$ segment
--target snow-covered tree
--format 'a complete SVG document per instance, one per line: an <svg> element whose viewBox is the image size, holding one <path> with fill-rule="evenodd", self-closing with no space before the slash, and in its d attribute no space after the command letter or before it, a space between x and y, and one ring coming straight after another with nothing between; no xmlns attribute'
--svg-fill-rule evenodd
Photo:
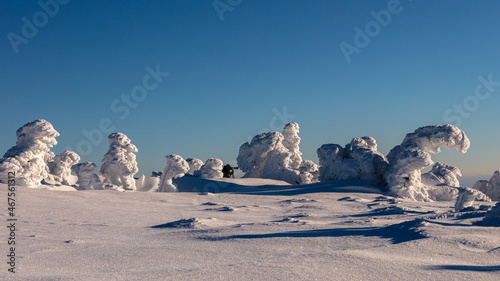
<svg viewBox="0 0 500 281"><path fill-rule="evenodd" d="M122 188L126 190L136 190L134 176L138 171L135 153L139 151L136 146L132 144L130 139L125 134L117 132L118 133L113 133L108 136L108 141L110 146L108 151L104 156L100 172L104 177L103 184L108 187L115 187Z"/></svg>
<svg viewBox="0 0 500 281"><path fill-rule="evenodd" d="M457 194L457 190L453 188L442 186L443 187L428 186L421 182L421 170L426 167L431 165L433 162L429 153L439 153L441 145L450 148L454 148L461 153L465 153L470 146L470 142L465 133L458 128L452 125L436 125L418 128L415 132L407 134L401 145L394 147L389 153L387 157L389 164L385 177L391 195L398 197L421 201L442 200L448 200Z"/></svg>
<svg viewBox="0 0 500 281"><path fill-rule="evenodd" d="M458 193L457 200L455 204L455 210L458 212L464 210L464 209L472 206L475 200L476 201L491 202L490 198L480 191L470 188L458 188Z"/></svg>
<svg viewBox="0 0 500 281"><path fill-rule="evenodd" d="M485 180L481 180L475 183L473 187L473 188L478 190L484 193L494 201L500 201L500 173L499 171L495 171L493 175L490 179L489 181Z"/></svg>
<svg viewBox="0 0 500 281"><path fill-rule="evenodd" d="M301 180L301 184L307 184L314 183L318 182L319 172L319 166L310 160L303 160L298 170L299 170L299 175Z"/></svg>
<svg viewBox="0 0 500 281"><path fill-rule="evenodd" d="M200 171L202 166L204 165L203 161L197 158L187 158L186 161L189 165L189 171L188 171L185 173L191 175L195 176L199 176Z"/></svg>
<svg viewBox="0 0 500 281"><path fill-rule="evenodd" d="M173 192L177 191L177 187L171 180L177 178L184 176L185 173L189 171L189 165L180 155L173 154L165 156L166 160L166 165L160 178L159 186L157 192Z"/></svg>
<svg viewBox="0 0 500 281"><path fill-rule="evenodd" d="M36 186L40 185L41 181L47 177L49 173L49 169L47 164L54 157L54 153L50 151L51 147L57 144L56 138L59 134L48 121L41 119L27 123L16 131L17 140L16 145L10 148L4 155L0 162L0 181L7 183L9 172L15 173L16 185L32 186Z"/></svg>
<svg viewBox="0 0 500 281"><path fill-rule="evenodd" d="M348 144L344 148L337 144L323 144L317 151L320 166L319 171L319 181L340 180L365 180L376 186L384 186L385 182L383 176L387 168L388 164L385 158L381 153L377 151L377 144L375 139L366 135L365 137L355 138Z"/></svg>
<svg viewBox="0 0 500 281"><path fill-rule="evenodd" d="M223 161L219 159L215 158L209 158L201 168L201 175L200 173L201 178L209 179L214 178L222 178L223 176L223 171L222 173L223 165Z"/></svg>
<svg viewBox="0 0 500 281"><path fill-rule="evenodd" d="M80 161L80 156L76 153L72 151L65 151L60 154L55 156L52 161L48 162L49 171L49 175L44 181L50 184L57 184L70 185L69 178L71 174L71 167L76 164Z"/></svg>
<svg viewBox="0 0 500 281"><path fill-rule="evenodd" d="M245 173L244 177L249 178L267 178L271 179L282 180L292 184L299 184L304 183L301 178L312 180L316 178L306 175L307 172L314 172L315 166L306 164L302 165L303 161L301 157L302 154L299 149L300 137L298 137L299 127L297 123L290 123L285 126L283 134L278 132L269 132L258 135L253 138L250 143L247 142L240 146L239 154L237 160L239 168ZM306 167L312 168L312 171L305 171Z"/></svg>
<svg viewBox="0 0 500 281"><path fill-rule="evenodd" d="M73 165L71 169L77 174L78 178L77 185L82 189L88 190L92 190L103 189L102 184L98 176L93 172L96 168L95 164L91 162L83 162L85 163L80 163Z"/></svg>
<svg viewBox="0 0 500 281"><path fill-rule="evenodd" d="M422 180L425 184L430 185L445 185L455 187L459 187L460 185L459 181L457 176L462 176L461 172L458 168L446 164L441 162L436 162L432 167L430 171L422 175Z"/></svg>

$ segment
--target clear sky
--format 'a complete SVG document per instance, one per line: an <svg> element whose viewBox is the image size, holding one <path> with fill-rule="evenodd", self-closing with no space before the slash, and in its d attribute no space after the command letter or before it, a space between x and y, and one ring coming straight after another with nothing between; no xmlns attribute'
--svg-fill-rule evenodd
<svg viewBox="0 0 500 281"><path fill-rule="evenodd" d="M500 168L499 130L500 80L499 1L421 1L417 0L365 1L229 0L211 1L96 1L68 0L15 1L0 1L0 53L1 130L0 151L5 151L15 143L15 130L27 122L41 118L50 121L61 134L53 150L56 154L70 148L82 155L82 161L100 162L109 145L100 137L116 131L127 134L138 148L139 175L164 168L166 154L173 154L205 160L213 156L235 165L239 146L258 133L267 130L280 130L286 121L300 123L303 157L317 162L316 149L325 143L347 144L352 138L368 135L376 138L380 151L386 154L410 132L421 126L450 123L457 125L467 133L473 145L465 156L455 151L446 151L433 157L434 161L442 161L460 168L464 175L489 175Z"/></svg>

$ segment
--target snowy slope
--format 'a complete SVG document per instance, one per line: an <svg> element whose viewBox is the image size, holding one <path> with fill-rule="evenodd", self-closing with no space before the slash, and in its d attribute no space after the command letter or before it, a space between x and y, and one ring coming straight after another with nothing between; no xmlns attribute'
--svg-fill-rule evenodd
<svg viewBox="0 0 500 281"><path fill-rule="evenodd" d="M139 192L121 192L109 190L61 191L74 189L70 187L52 187L48 189L17 188L17 274L8 273L6 263L2 260L1 280L500 280L500 228L472 226L472 222L481 219L483 212L453 213L453 202L413 202L383 196L377 190L360 181L329 182L309 185L290 185L279 181L259 179L228 179L217 181L186 176L176 180L180 193ZM0 197L3 203L7 198L6 185L0 184ZM4 222L7 218L7 212L2 203L0 217ZM7 230L2 226L0 237L7 237ZM2 252L6 251L8 245L2 240Z"/></svg>

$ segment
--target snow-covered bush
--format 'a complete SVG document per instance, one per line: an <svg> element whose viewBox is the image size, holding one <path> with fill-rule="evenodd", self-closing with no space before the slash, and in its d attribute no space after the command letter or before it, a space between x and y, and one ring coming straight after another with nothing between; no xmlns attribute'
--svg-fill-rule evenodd
<svg viewBox="0 0 500 281"><path fill-rule="evenodd" d="M160 177L153 176L151 177L147 177L143 175L138 179L136 181L136 190L139 191L157 191L159 183Z"/></svg>
<svg viewBox="0 0 500 281"><path fill-rule="evenodd" d="M104 178L103 183L106 187L117 188L115 187L122 188L126 190L136 190L134 176L138 172L138 168L135 154L138 150L135 145L132 144L130 139L125 134L117 132L118 133L113 133L108 136L108 141L110 146L108 151L104 156L102 165L100 171Z"/></svg>
<svg viewBox="0 0 500 281"><path fill-rule="evenodd" d="M300 166L299 167L299 174L301 182L301 184L308 184L318 182L319 172L319 166L310 160L303 160Z"/></svg>
<svg viewBox="0 0 500 281"><path fill-rule="evenodd" d="M195 176L199 176L201 168L204 164L202 160L195 158L187 158L186 161L189 165L189 171L185 173L187 174Z"/></svg>
<svg viewBox="0 0 500 281"><path fill-rule="evenodd" d="M480 191L470 188L458 188L459 191L458 194L457 200L455 206L455 210L458 212L469 207L471 207L474 202L474 201L478 201L491 202L490 198Z"/></svg>
<svg viewBox="0 0 500 281"><path fill-rule="evenodd" d="M49 175L44 181L50 184L57 184L70 185L69 178L71 174L71 167L76 164L80 161L80 156L76 153L72 151L65 151L60 154L55 156L51 162L48 162L49 171Z"/></svg>
<svg viewBox="0 0 500 281"><path fill-rule="evenodd" d="M441 162L437 162L432 166L431 171L426 173L422 174L422 182L428 185L445 185L453 187L459 187L460 185L459 181L457 176L462 176L461 171L457 168L446 164Z"/></svg>
<svg viewBox="0 0 500 281"><path fill-rule="evenodd" d="M200 173L201 178L209 179L212 178L222 178L223 176L223 171L222 173L223 165L223 161L219 159L215 158L209 158L201 168L201 175Z"/></svg>
<svg viewBox="0 0 500 281"><path fill-rule="evenodd" d="M172 154L165 156L166 160L166 165L160 178L159 186L157 192L173 192L177 191L177 187L171 180L177 178L184 176L185 173L189 171L189 164L179 155Z"/></svg>
<svg viewBox="0 0 500 281"><path fill-rule="evenodd" d="M244 178L264 178L282 180L292 184L299 184L304 183L301 178L313 180L316 179L304 173L314 172L315 166L307 164L302 165L301 151L299 149L300 137L298 137L299 128L298 124L292 122L285 126L283 134L278 132L269 132L258 135L253 138L250 143L247 142L240 146L237 162L239 167L245 173ZM313 170L307 172L306 167L311 167Z"/></svg>
<svg viewBox="0 0 500 281"><path fill-rule="evenodd" d="M376 186L384 186L385 182L383 176L387 168L388 164L385 158L381 153L377 151L376 139L368 136L358 138L354 138L350 143L343 147L337 144L323 144L317 151L320 166L319 171L319 181L359 179L365 180Z"/></svg>
<svg viewBox="0 0 500 281"><path fill-rule="evenodd" d="M439 153L441 145L450 148L454 148L461 153L465 153L470 146L470 142L465 133L458 128L452 125L436 125L418 128L415 132L407 134L401 145L394 147L389 153L387 157L389 164L385 177L391 195L398 197L421 201L442 200L448 200L457 193L456 189L444 186L440 187L426 185L422 183L421 174L422 169L433 164L429 153Z"/></svg>
<svg viewBox="0 0 500 281"><path fill-rule="evenodd" d="M88 190L97 189L103 189L101 182L98 176L94 172L96 165L91 162L83 162L85 163L80 163L73 165L71 169L77 174L78 178L77 185L82 189Z"/></svg>
<svg viewBox="0 0 500 281"><path fill-rule="evenodd" d="M43 179L47 178L49 171L47 163L54 157L54 153L50 151L51 147L57 144L56 138L59 134L48 121L41 119L27 123L16 131L17 140L16 145L10 148L4 155L0 162L0 181L6 183L8 178L8 172L15 172L16 184L26 186L38 186Z"/></svg>
<svg viewBox="0 0 500 281"><path fill-rule="evenodd" d="M489 181L483 180L478 181L474 184L473 188L478 190L484 193L494 201L500 201L500 173L499 171L495 171L493 176L491 177Z"/></svg>

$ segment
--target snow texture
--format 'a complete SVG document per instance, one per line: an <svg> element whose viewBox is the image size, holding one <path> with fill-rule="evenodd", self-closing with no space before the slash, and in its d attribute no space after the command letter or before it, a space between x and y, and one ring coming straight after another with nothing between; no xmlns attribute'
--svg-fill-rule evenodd
<svg viewBox="0 0 500 281"><path fill-rule="evenodd" d="M54 157L53 161L48 162L49 171L49 175L43 182L49 182L52 184L57 184L70 185L71 167L76 164L80 161L80 157L77 153L70 151L65 151L60 154Z"/></svg>
<svg viewBox="0 0 500 281"><path fill-rule="evenodd" d="M477 225L488 226L495 226L500 227L500 202L498 202L492 209L485 214L485 218L482 220L476 223Z"/></svg>
<svg viewBox="0 0 500 281"><path fill-rule="evenodd" d="M285 126L283 134L278 132L269 132L258 135L253 138L250 143L247 142L240 146L237 162L239 167L245 173L244 178L261 178L282 180L292 184L301 184L303 180L313 182L316 178L314 175L316 167L308 162L303 164L302 155L299 149L300 137L298 136L299 124L292 122ZM310 168L313 170L306 170Z"/></svg>
<svg viewBox="0 0 500 281"><path fill-rule="evenodd" d="M450 148L454 148L461 153L465 153L470 146L470 142L465 133L458 128L452 125L436 125L418 128L415 132L407 134L401 145L394 147L389 153L387 158L389 162L389 166L385 176L390 194L397 197L406 198L419 201L443 200L447 200L457 192L447 187L443 187L429 186L422 183L421 170L426 167L431 165L433 162L429 153L439 153L441 145ZM455 172L447 171L448 178L450 173L457 173Z"/></svg>
<svg viewBox="0 0 500 281"><path fill-rule="evenodd" d="M117 132L118 133L113 133L108 136L108 141L110 146L108 152L104 155L100 172L104 177L103 184L108 188L122 188L126 190L136 190L134 176L138 171L135 153L139 151L136 146L132 144L130 139L125 134Z"/></svg>
<svg viewBox="0 0 500 281"><path fill-rule="evenodd" d="M459 212L473 205L474 201L478 201L491 202L491 199L483 193L481 191L470 188L464 187L466 188L459 188L459 191L457 199L455 206L455 211Z"/></svg>
<svg viewBox="0 0 500 281"><path fill-rule="evenodd" d="M323 144L317 151L320 166L319 171L319 181L342 180L349 180L354 179L361 180L365 180L376 186L385 186L384 175L387 169L388 164L383 154L377 151L377 145L376 141L373 137L365 136L366 137L355 138L348 144L344 148L337 144Z"/></svg>
<svg viewBox="0 0 500 281"><path fill-rule="evenodd" d="M80 189L89 190L98 190L103 189L102 184L100 178L93 172L96 168L95 164L91 162L83 162L85 163L80 163L73 165L71 169L76 173L78 177L78 181L76 183Z"/></svg>
<svg viewBox="0 0 500 281"><path fill-rule="evenodd" d="M500 173L499 171L495 171L493 175L490 179L489 181L485 180L481 180L475 183L473 187L473 188L478 190L484 193L488 196L494 201L500 201Z"/></svg>
<svg viewBox="0 0 500 281"><path fill-rule="evenodd" d="M200 172L202 173L200 174L201 178L209 179L218 178L222 178L223 176L223 171L222 173L223 165L224 165L222 160L215 158L209 158L201 168Z"/></svg>
<svg viewBox="0 0 500 281"><path fill-rule="evenodd" d="M186 172L188 172L190 168L188 163L180 156L175 154L165 156L166 160L166 165L160 178L159 186L157 192L176 192L177 188L171 180L177 178L184 176Z"/></svg>
<svg viewBox="0 0 500 281"><path fill-rule="evenodd" d="M445 185L453 187L459 187L460 185L459 181L457 176L462 176L461 171L457 168L450 165L440 162L436 162L432 167L431 171L422 175L422 180L425 184L430 185Z"/></svg>
<svg viewBox="0 0 500 281"><path fill-rule="evenodd" d="M189 171L185 173L187 174L195 176L200 176L200 172L201 168L204 164L203 161L197 158L187 158L186 161L189 165Z"/></svg>
<svg viewBox="0 0 500 281"><path fill-rule="evenodd" d="M147 176L143 175L138 179L136 181L136 190L139 191L157 191L160 178L155 176L149 177L145 177Z"/></svg>
<svg viewBox="0 0 500 281"><path fill-rule="evenodd" d="M16 131L17 140L16 145L10 148L4 155L0 162L0 181L7 183L8 173L15 173L16 185L29 186L39 186L44 179L48 177L49 172L49 168L47 164L54 157L54 153L50 151L51 147L57 144L56 138L59 134L48 121L41 119L27 123Z"/></svg>

